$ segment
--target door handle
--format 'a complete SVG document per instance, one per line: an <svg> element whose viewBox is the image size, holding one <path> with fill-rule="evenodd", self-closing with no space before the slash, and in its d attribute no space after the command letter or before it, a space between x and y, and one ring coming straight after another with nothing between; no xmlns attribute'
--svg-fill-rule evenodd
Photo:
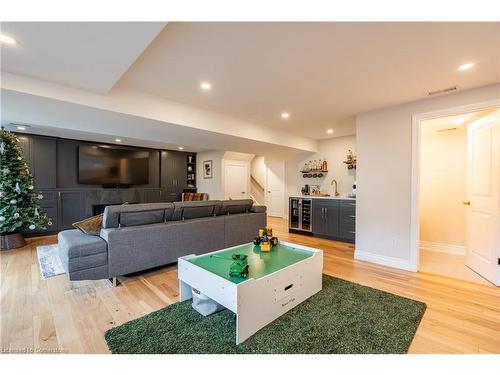
<svg viewBox="0 0 500 375"><path fill-rule="evenodd" d="M464 202L463 200L463 204L469 206L471 205L471 202L469 200L465 200Z"/></svg>
<svg viewBox="0 0 500 375"><path fill-rule="evenodd" d="M325 208L325 218L327 218L328 208Z"/></svg>

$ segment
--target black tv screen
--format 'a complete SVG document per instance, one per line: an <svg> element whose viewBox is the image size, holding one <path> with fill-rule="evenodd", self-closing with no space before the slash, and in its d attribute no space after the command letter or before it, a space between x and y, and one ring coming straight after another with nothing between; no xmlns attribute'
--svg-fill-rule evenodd
<svg viewBox="0 0 500 375"><path fill-rule="evenodd" d="M78 182L82 184L87 184L111 186L120 186L141 185L149 183L149 153L148 151L102 145L80 145L78 163L79 163Z"/></svg>

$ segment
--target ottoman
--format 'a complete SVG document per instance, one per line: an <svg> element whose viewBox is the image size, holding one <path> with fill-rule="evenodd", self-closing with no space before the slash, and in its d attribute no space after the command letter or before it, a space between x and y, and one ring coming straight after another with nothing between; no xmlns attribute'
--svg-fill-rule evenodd
<svg viewBox="0 0 500 375"><path fill-rule="evenodd" d="M77 229L72 230L67 230L63 231L58 234L58 246L60 258L68 274L70 280L96 280L108 278L108 263L107 242L100 237L86 234Z"/></svg>

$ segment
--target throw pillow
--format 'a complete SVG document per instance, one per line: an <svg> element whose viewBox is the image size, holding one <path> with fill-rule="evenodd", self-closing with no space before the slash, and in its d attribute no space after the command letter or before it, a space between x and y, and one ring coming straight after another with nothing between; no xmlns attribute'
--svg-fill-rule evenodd
<svg viewBox="0 0 500 375"><path fill-rule="evenodd" d="M86 234L98 236L102 227L103 215L104 214L100 214L74 223L72 224L73 226L81 231Z"/></svg>

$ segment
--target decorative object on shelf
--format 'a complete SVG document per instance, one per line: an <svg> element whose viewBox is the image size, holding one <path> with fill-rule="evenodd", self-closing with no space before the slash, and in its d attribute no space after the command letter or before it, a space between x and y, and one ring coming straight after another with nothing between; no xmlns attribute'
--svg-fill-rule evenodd
<svg viewBox="0 0 500 375"><path fill-rule="evenodd" d="M357 158L354 154L352 150L348 150L348 153L345 161L343 162L348 165L348 169L356 169Z"/></svg>
<svg viewBox="0 0 500 375"><path fill-rule="evenodd" d="M259 229L258 236L253 240L254 245L259 246L261 251L263 252L267 252L271 251L272 247L276 246L279 242L278 238L273 236L272 228L267 228L263 229Z"/></svg>
<svg viewBox="0 0 500 375"><path fill-rule="evenodd" d="M44 197L36 192L34 185L34 180L22 152L19 142L15 134L7 131L2 127L0 131L0 228L0 249L10 249L25 246L25 240L20 232L23 230L45 229L46 224L52 225L38 202Z"/></svg>
<svg viewBox="0 0 500 375"><path fill-rule="evenodd" d="M203 178L205 179L209 179L213 178L213 173L212 160L205 160L207 161L203 161Z"/></svg>
<svg viewBox="0 0 500 375"><path fill-rule="evenodd" d="M325 173L328 172L328 164L326 159L321 159L317 160L313 160L305 162L303 167L300 172L303 178L319 178L324 177Z"/></svg>

